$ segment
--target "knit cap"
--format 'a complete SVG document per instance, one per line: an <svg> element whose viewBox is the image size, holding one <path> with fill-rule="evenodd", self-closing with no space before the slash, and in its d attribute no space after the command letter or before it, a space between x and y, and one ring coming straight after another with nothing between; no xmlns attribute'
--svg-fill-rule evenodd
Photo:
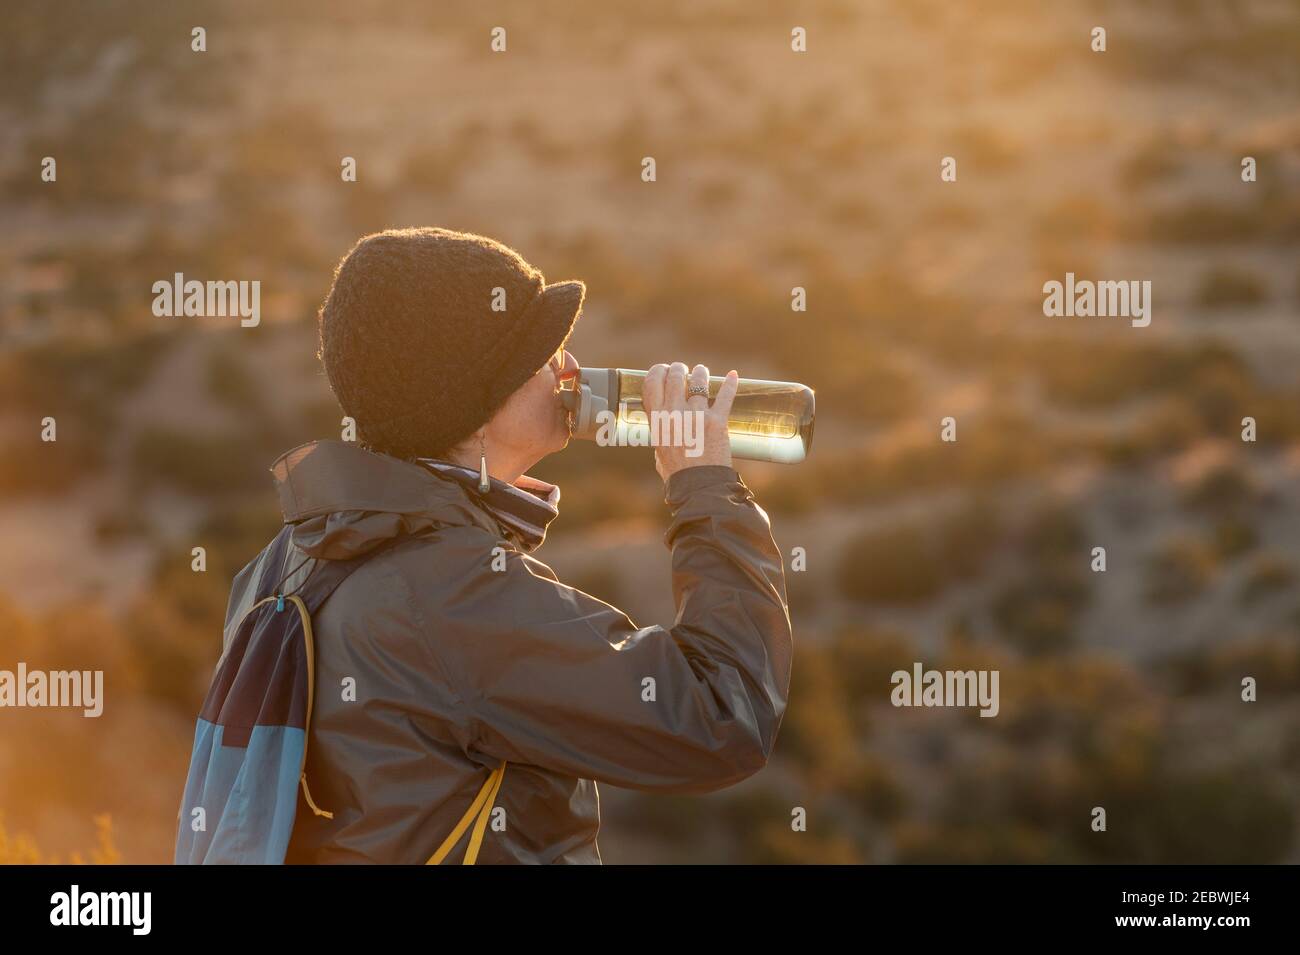
<svg viewBox="0 0 1300 955"><path fill-rule="evenodd" d="M541 369L570 336L584 301L585 285L578 280L546 284L543 274L508 246L483 236L436 227L381 231L360 239L337 266L332 287L319 313L320 356L333 391L344 413L354 419L361 444L404 459L442 455L491 419L507 398Z"/></svg>

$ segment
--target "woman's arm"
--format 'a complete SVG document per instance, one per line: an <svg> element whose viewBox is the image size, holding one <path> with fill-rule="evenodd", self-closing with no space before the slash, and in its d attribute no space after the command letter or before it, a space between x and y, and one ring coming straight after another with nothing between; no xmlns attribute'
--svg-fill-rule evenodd
<svg viewBox="0 0 1300 955"><path fill-rule="evenodd" d="M490 571L492 539L477 529L457 528L454 548L471 552L448 555L448 565L474 568L438 592L438 606L423 609L436 624L426 637L465 703L474 747L489 756L640 790L691 793L709 792L738 782L766 765L787 703L792 650L783 563L772 537L768 518L731 466L711 465L683 469L670 477L664 492L673 517L663 540L672 551L672 577L677 616L674 627L636 627L623 611L558 581L548 566L514 549L505 552L505 570Z"/></svg>

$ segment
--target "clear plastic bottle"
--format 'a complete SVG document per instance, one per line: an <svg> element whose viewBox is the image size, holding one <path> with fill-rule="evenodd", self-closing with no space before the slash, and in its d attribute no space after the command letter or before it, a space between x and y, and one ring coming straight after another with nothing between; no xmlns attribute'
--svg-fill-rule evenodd
<svg viewBox="0 0 1300 955"><path fill-rule="evenodd" d="M731 451L734 458L792 464L804 461L811 448L815 411L814 390L795 382L740 378L728 421ZM564 383L561 398L571 415L574 437L619 445L650 445L650 422L642 403L642 387L647 371L621 368L583 368L577 377ZM725 378L721 376L709 377L709 397L711 402Z"/></svg>

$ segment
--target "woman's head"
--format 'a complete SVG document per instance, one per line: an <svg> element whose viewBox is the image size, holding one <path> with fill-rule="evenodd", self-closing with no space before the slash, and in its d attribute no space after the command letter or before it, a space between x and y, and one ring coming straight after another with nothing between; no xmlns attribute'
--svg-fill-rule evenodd
<svg viewBox="0 0 1300 955"><path fill-rule="evenodd" d="M341 261L319 317L320 353L327 376L344 413L355 419L359 441L368 448L405 458L432 456L459 460L469 450L477 467L480 436L485 442L491 473L508 479L568 442L567 416L558 398L559 374L576 372L577 362L564 350L581 310L586 287L579 281L546 284L542 274L507 246L482 236L435 228L389 230L362 238Z"/></svg>
<svg viewBox="0 0 1300 955"><path fill-rule="evenodd" d="M475 468L479 466L480 447L486 454L491 474L511 482L542 458L566 447L571 435L570 417L560 398L561 381L579 371L575 357L561 345L546 364L512 394L489 421L456 446L436 456Z"/></svg>

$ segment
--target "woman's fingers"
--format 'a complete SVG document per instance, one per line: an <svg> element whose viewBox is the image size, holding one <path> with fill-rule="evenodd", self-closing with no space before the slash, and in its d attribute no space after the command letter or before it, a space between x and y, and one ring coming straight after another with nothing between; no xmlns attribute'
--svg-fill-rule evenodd
<svg viewBox="0 0 1300 955"><path fill-rule="evenodd" d="M665 363L656 363L649 368L642 387L642 401L644 408L649 411L663 407L664 383L668 368Z"/></svg>
<svg viewBox="0 0 1300 955"><path fill-rule="evenodd" d="M733 402L738 389L738 373L733 369L728 372L715 397L711 409L721 417L726 418L730 413Z"/></svg>
<svg viewBox="0 0 1300 955"><path fill-rule="evenodd" d="M687 366L682 362L674 362L669 365L665 385L665 398L664 407L670 410L675 409L685 408L685 395L686 379L688 371Z"/></svg>
<svg viewBox="0 0 1300 955"><path fill-rule="evenodd" d="M682 408L689 410L711 410L725 416L729 413L738 389L738 374L734 369L728 372L715 397L710 401L707 391L701 394L687 395L687 385L698 385L708 389L710 384L710 373L707 366L698 363L689 372L684 362L674 362L670 364L656 363L648 369L642 387L642 403L645 410Z"/></svg>
<svg viewBox="0 0 1300 955"><path fill-rule="evenodd" d="M648 369L642 391L642 404L647 413L666 412L670 422L666 426L661 424L655 438L657 421L651 423L652 442L655 446L655 467L665 482L675 473L687 467L710 465L733 466L727 420L738 388L739 377L735 369L728 373L711 405L708 398L709 369L701 363L690 369L683 362L674 362L668 365L657 364ZM702 386L704 393L687 395L688 379L690 384ZM672 412L691 412L699 416L688 423L686 414L680 417Z"/></svg>
<svg viewBox="0 0 1300 955"><path fill-rule="evenodd" d="M704 393L688 395L686 401L687 407L693 410L707 411L709 407L709 402L707 390L709 383L709 369L702 364L698 364L690 371L689 382L691 387L701 386L705 389Z"/></svg>

